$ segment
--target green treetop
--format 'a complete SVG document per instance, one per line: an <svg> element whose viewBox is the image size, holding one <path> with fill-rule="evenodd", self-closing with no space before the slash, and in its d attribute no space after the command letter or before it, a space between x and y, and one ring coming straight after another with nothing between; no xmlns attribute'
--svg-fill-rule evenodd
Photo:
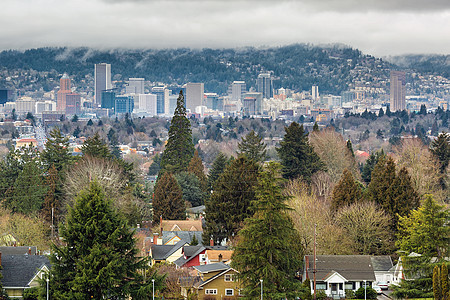
<svg viewBox="0 0 450 300"><path fill-rule="evenodd" d="M271 162L267 168L261 174L256 187L256 199L253 203L254 215L246 220L243 228L238 235L238 241L232 259L232 267L239 271L239 278L243 286L244 299L258 299L260 292L260 280L263 279L265 299L293 299L298 296L302 284L294 277L301 265L303 252L298 243L299 237L288 214L287 197L283 195L277 170L278 166Z"/></svg>
<svg viewBox="0 0 450 300"><path fill-rule="evenodd" d="M180 91L174 115L171 121L168 135L169 135L165 150L162 156L161 163L161 171L168 171L174 173L176 173L187 170L188 165L192 158L195 150L192 140L192 135L190 122L186 116L186 109L184 103L184 97L182 91Z"/></svg>
<svg viewBox="0 0 450 300"><path fill-rule="evenodd" d="M443 132L439 134L437 139L432 142L430 147L433 154L437 159L439 163L440 172L444 174L449 164L450 158L450 134L446 132Z"/></svg>
<svg viewBox="0 0 450 300"><path fill-rule="evenodd" d="M242 227L242 222L248 217L253 215L253 211L250 204L255 198L255 193L254 188L256 184L259 172L259 166L253 161L244 156L242 156L230 163L215 183L213 192L210 199L205 202L206 222L206 226L204 230L203 237L205 245L210 239L212 235L214 242L221 242L224 238L232 239Z"/></svg>
<svg viewBox="0 0 450 300"><path fill-rule="evenodd" d="M332 193L332 197L331 210L336 211L341 207L350 205L359 201L362 199L363 195L360 184L355 181L351 173L348 169L345 169L338 184L334 188Z"/></svg>
<svg viewBox="0 0 450 300"><path fill-rule="evenodd" d="M155 187L152 205L153 207L153 223L159 223L161 217L167 220L180 220L185 219L185 209L186 211L185 203L182 197L182 191L174 176L169 172L165 172L158 180Z"/></svg>
<svg viewBox="0 0 450 300"><path fill-rule="evenodd" d="M197 177L200 183L200 186L203 192L207 192L207 178L205 174L204 173L204 167L201 159L199 156L198 150L195 150L194 155L189 164L188 167L187 171Z"/></svg>
<svg viewBox="0 0 450 300"><path fill-rule="evenodd" d="M50 258L52 265L49 278L52 298L57 299L113 299L130 297L141 299L150 299L152 284L151 279L155 279L155 288L160 290L163 278L153 274L148 274L144 277L148 269L148 262L144 259L138 258L133 231L128 226L123 217L115 211L111 203L96 182L90 184L89 189L81 192L75 201L74 207L70 209L66 221L61 227L60 233L64 241L64 246L53 246L53 252Z"/></svg>
<svg viewBox="0 0 450 300"><path fill-rule="evenodd" d="M99 158L108 158L108 159L112 157L111 151L109 149L106 143L102 140L97 131L94 135L94 136L87 138L81 147L81 151L82 151L84 156L89 156Z"/></svg>
<svg viewBox="0 0 450 300"><path fill-rule="evenodd" d="M379 160L375 166L371 174L371 180L366 191L368 200L374 201L376 203L382 206L386 203L387 192L392 183L396 177L395 163L391 157L387 157Z"/></svg>
<svg viewBox="0 0 450 300"><path fill-rule="evenodd" d="M248 158L258 163L263 162L266 158L266 146L261 137L252 130L244 137L242 139L238 146L239 151L238 152L239 155L244 155Z"/></svg>
<svg viewBox="0 0 450 300"><path fill-rule="evenodd" d="M66 136L65 138L58 127L57 127L50 132L50 136L45 144L45 148L41 155L42 161L47 169L51 168L53 165L59 173L60 172L70 166L73 162L73 158L70 152L69 147L69 140Z"/></svg>
<svg viewBox="0 0 450 300"><path fill-rule="evenodd" d="M304 130L303 125L293 122L290 126L285 128L286 133L283 140L280 143L280 147L276 149L281 160L283 177L289 179L301 177L309 182L311 180L311 176L316 172L324 169L325 168L319 157L314 151L308 140L308 138Z"/></svg>
<svg viewBox="0 0 450 300"><path fill-rule="evenodd" d="M363 180L366 184L369 184L371 180L371 175L374 168L378 161L385 156L383 149L380 151L378 151L374 153L371 153L369 157L366 161L362 169L361 176Z"/></svg>
<svg viewBox="0 0 450 300"><path fill-rule="evenodd" d="M213 188L214 184L225 169L228 163L228 159L227 158L224 154L220 152L216 157L210 170L208 174L207 180L208 184L209 190L213 190Z"/></svg>

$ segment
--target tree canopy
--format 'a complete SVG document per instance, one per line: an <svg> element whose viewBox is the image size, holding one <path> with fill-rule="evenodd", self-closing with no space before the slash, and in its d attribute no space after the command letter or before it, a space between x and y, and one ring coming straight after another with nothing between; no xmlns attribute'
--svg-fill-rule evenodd
<svg viewBox="0 0 450 300"><path fill-rule="evenodd" d="M251 130L246 136L242 138L241 142L238 145L238 150L239 148L238 154L247 156L250 160L254 160L256 162L263 162L266 158L266 144L262 141L262 137L256 134L254 130Z"/></svg>

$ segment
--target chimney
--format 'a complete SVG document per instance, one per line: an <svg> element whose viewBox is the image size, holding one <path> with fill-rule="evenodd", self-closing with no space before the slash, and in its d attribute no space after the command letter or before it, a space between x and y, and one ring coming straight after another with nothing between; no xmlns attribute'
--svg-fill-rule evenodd
<svg viewBox="0 0 450 300"><path fill-rule="evenodd" d="M218 262L222 262L223 258L222 254L219 254L218 258Z"/></svg>
<svg viewBox="0 0 450 300"><path fill-rule="evenodd" d="M158 233L153 233L153 244L156 245L157 245Z"/></svg>
<svg viewBox="0 0 450 300"><path fill-rule="evenodd" d="M137 224L137 228L139 229L140 228L140 224L138 222Z"/></svg>
<svg viewBox="0 0 450 300"><path fill-rule="evenodd" d="M210 246L214 246L214 241L212 237L210 239Z"/></svg>
<svg viewBox="0 0 450 300"><path fill-rule="evenodd" d="M28 250L28 255L31 255L31 247L29 247Z"/></svg>

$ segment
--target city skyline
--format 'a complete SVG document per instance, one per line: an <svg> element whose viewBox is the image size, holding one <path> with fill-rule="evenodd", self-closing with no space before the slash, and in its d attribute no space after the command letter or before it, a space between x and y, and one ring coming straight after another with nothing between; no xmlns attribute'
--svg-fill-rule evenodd
<svg viewBox="0 0 450 300"><path fill-rule="evenodd" d="M366 53L379 56L413 53L428 53L449 54L450 41L445 39L450 29L450 2L441 0L423 1L365 1L343 0L338 2L327 0L322 1L300 0L295 1L215 0L204 0L184 2L177 0L130 0L62 1L44 0L23 2L7 0L2 5L0 16L2 27L8 29L0 31L0 50L11 49L25 49L49 46L89 47L105 49L114 48L176 48L181 47L200 48L209 47L213 48L278 46L296 43L310 43L317 44L341 43L361 50ZM60 14L59 11L70 11L70 14Z"/></svg>

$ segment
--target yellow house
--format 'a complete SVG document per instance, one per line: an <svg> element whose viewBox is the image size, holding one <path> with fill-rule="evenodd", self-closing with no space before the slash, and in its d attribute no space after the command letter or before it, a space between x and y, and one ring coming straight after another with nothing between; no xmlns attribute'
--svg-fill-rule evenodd
<svg viewBox="0 0 450 300"><path fill-rule="evenodd" d="M238 299L240 296L240 285L236 278L238 272L225 263L219 262L221 263L205 264L207 265L195 266L194 269L196 270L199 281L194 284L194 289L197 290L199 300L225 300Z"/></svg>

